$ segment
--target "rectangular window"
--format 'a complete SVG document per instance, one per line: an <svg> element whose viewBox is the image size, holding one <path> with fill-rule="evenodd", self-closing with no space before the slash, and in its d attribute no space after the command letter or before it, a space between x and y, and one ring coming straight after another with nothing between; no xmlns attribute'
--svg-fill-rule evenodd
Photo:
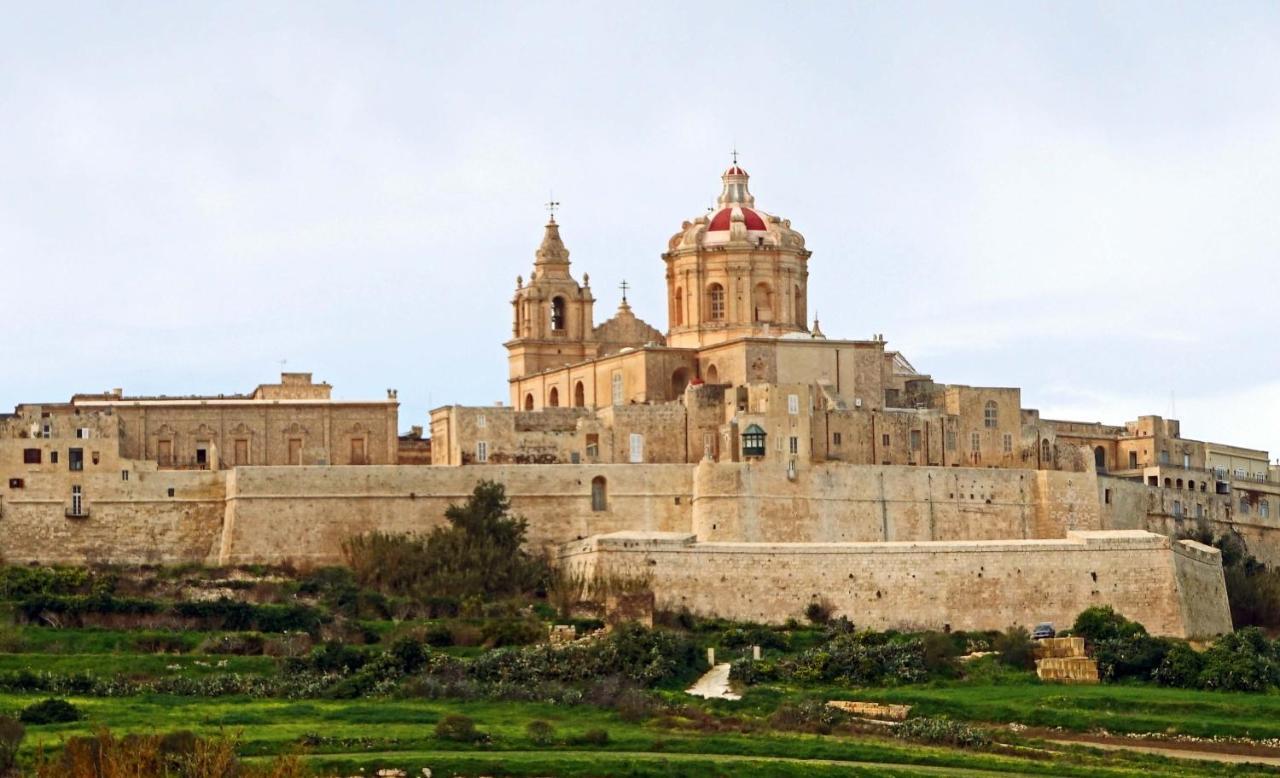
<svg viewBox="0 0 1280 778"><path fill-rule="evenodd" d="M629 461L632 463L644 463L644 438L642 434L636 433L631 433L629 439Z"/></svg>
<svg viewBox="0 0 1280 778"><path fill-rule="evenodd" d="M59 456L57 451L51 451L49 460L51 464L58 464L59 460Z"/></svg>
<svg viewBox="0 0 1280 778"><path fill-rule="evenodd" d="M882 434L882 445L887 448L890 444L890 434Z"/></svg>
<svg viewBox="0 0 1280 778"><path fill-rule="evenodd" d="M1004 433L1003 438L1003 453L1012 453L1013 448L1012 437L1012 433Z"/></svg>
<svg viewBox="0 0 1280 778"><path fill-rule="evenodd" d="M209 464L208 441L198 441L196 451L196 464L201 465L205 465Z"/></svg>
<svg viewBox="0 0 1280 778"><path fill-rule="evenodd" d="M1195 518L1199 519L1204 518L1204 507L1202 503L1197 503L1195 507Z"/></svg>
<svg viewBox="0 0 1280 778"><path fill-rule="evenodd" d="M48 438L52 437L52 429L51 424L45 423L42 427L42 435L44 438Z"/></svg>
<svg viewBox="0 0 1280 778"><path fill-rule="evenodd" d="M72 486L71 503L71 509L70 514L73 516L80 516L84 515L83 510L83 498L81 485Z"/></svg>
<svg viewBox="0 0 1280 778"><path fill-rule="evenodd" d="M42 458L42 453L41 449L35 448L26 448L23 453L23 464L41 464Z"/></svg>
<svg viewBox="0 0 1280 778"><path fill-rule="evenodd" d="M20 489L24 488L24 480L20 478L9 478L8 484L10 489Z"/></svg>
<svg viewBox="0 0 1280 778"><path fill-rule="evenodd" d="M1164 465L1168 465L1170 461L1168 451L1162 450L1159 454L1159 464Z"/></svg>
<svg viewBox="0 0 1280 778"><path fill-rule="evenodd" d="M1235 468L1234 473L1235 478L1242 479L1246 478L1247 474L1247 470L1245 468L1241 468L1237 467L1239 468Z"/></svg>
<svg viewBox="0 0 1280 778"><path fill-rule="evenodd" d="M623 374L621 370L613 372L611 381L612 397L612 405L622 405L624 398Z"/></svg>
<svg viewBox="0 0 1280 778"><path fill-rule="evenodd" d="M83 449L75 448L71 448L68 452L68 463L70 471L82 471L84 468L84 460Z"/></svg>
<svg viewBox="0 0 1280 778"><path fill-rule="evenodd" d="M789 439L789 452L792 454L798 454L798 437L792 435Z"/></svg>
<svg viewBox="0 0 1280 778"><path fill-rule="evenodd" d="M1176 517L1182 517L1182 505L1180 501L1176 500L1173 503L1173 515Z"/></svg>
<svg viewBox="0 0 1280 778"><path fill-rule="evenodd" d="M589 459L594 460L598 458L599 452L599 437L598 433L588 433L586 436L586 455Z"/></svg>
<svg viewBox="0 0 1280 778"><path fill-rule="evenodd" d="M1111 504L1112 501L1111 490L1110 488L1104 490L1104 500L1105 504Z"/></svg>
<svg viewBox="0 0 1280 778"><path fill-rule="evenodd" d="M288 441L288 464L293 465L301 465L301 461L302 439L296 438L290 438Z"/></svg>
<svg viewBox="0 0 1280 778"><path fill-rule="evenodd" d="M81 427L76 429L76 437L79 439L88 439L91 433L90 428L85 427Z"/></svg>
<svg viewBox="0 0 1280 778"><path fill-rule="evenodd" d="M788 407L788 415L798 415L799 411L799 396L794 394L789 394L787 399Z"/></svg>
<svg viewBox="0 0 1280 778"><path fill-rule="evenodd" d="M839 432L835 432L833 435L833 445L839 447L842 441L842 434Z"/></svg>
<svg viewBox="0 0 1280 778"><path fill-rule="evenodd" d="M981 451L981 438L979 432L971 432L971 452L977 453Z"/></svg>
<svg viewBox="0 0 1280 778"><path fill-rule="evenodd" d="M480 463L486 463L488 459L487 441L477 441L476 446L476 461Z"/></svg>
<svg viewBox="0 0 1280 778"><path fill-rule="evenodd" d="M129 470L121 470L121 481L129 481Z"/></svg>
<svg viewBox="0 0 1280 778"><path fill-rule="evenodd" d="M910 430L910 446L912 451L919 451L922 447L922 436L920 430Z"/></svg>
<svg viewBox="0 0 1280 778"><path fill-rule="evenodd" d="M1186 470L1191 468L1191 455L1188 453L1183 453L1183 466Z"/></svg>
<svg viewBox="0 0 1280 778"><path fill-rule="evenodd" d="M480 415L476 417L476 426L478 429L482 429L486 428L487 421L485 415Z"/></svg>
<svg viewBox="0 0 1280 778"><path fill-rule="evenodd" d="M1136 451L1130 451L1128 455L1130 469L1136 469L1138 466L1138 456Z"/></svg>
<svg viewBox="0 0 1280 778"><path fill-rule="evenodd" d="M947 430L945 433L945 446L948 451L955 451L957 448L957 433L953 430Z"/></svg>

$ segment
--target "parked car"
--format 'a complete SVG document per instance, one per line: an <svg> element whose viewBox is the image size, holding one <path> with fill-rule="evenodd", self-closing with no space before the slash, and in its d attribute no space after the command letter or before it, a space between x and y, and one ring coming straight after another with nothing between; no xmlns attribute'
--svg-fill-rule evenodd
<svg viewBox="0 0 1280 778"><path fill-rule="evenodd" d="M1031 635L1032 639L1037 640L1053 638L1057 635L1052 623L1038 623L1034 628Z"/></svg>

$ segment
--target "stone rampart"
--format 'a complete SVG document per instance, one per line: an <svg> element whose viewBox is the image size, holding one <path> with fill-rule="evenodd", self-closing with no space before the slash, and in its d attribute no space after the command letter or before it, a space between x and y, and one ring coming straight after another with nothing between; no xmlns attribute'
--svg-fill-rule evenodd
<svg viewBox="0 0 1280 778"><path fill-rule="evenodd" d="M1205 636L1231 630L1220 560L1215 550L1185 542L1174 545L1166 538L1142 531L1122 532L1071 532L1065 539L1043 540L852 543L698 543L690 533L617 533L566 544L560 550L560 562L587 575L643 575L651 578L659 608L752 621L778 623L790 618L802 619L808 603L824 599L859 626L877 629L999 629L1048 621L1060 626L1070 624L1081 610L1093 605L1108 605L1142 622L1156 635Z"/></svg>

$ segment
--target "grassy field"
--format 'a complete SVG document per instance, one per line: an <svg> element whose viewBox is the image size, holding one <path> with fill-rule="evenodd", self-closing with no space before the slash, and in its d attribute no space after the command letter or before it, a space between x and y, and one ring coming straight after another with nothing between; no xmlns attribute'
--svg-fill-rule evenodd
<svg viewBox="0 0 1280 778"><path fill-rule="evenodd" d="M863 774L867 775L992 774L1124 776L1158 774L1226 775L1238 772L1229 767L1192 768L1156 758L1118 754L1100 756L1060 753L1052 760L1029 758L920 746L874 737L843 737L772 733L708 732L624 722L615 713L588 706L563 707L512 703L468 703L389 700L284 702L234 698L211 700L156 696L119 699L71 698L88 715L84 722L33 727L26 749L30 753L103 725L118 733L189 729L198 733L239 732L245 756L266 756L303 750L321 767L346 770L396 767L416 772L423 767L467 774L530 775L787 775ZM433 735L434 724L449 712L471 716L491 741L480 746L442 741ZM525 727L532 720L548 721L556 728L556 743L542 748L529 739ZM574 741L593 728L609 732L608 745L576 746ZM0 709L17 709L39 698L31 695L2 695Z"/></svg>

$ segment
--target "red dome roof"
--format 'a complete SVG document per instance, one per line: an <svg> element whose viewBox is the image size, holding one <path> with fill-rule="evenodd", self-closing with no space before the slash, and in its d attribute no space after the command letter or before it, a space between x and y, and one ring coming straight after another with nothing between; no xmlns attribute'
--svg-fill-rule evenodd
<svg viewBox="0 0 1280 778"><path fill-rule="evenodd" d="M739 167L738 165L734 164L730 168L726 169L723 175L738 175L745 176L747 175L746 171Z"/></svg>
<svg viewBox="0 0 1280 778"><path fill-rule="evenodd" d="M762 217L752 209L741 207L729 207L721 210L714 215L708 227L708 231L721 231L729 229L732 216L732 211L737 210L741 212L743 219L748 230L766 231L767 227Z"/></svg>

